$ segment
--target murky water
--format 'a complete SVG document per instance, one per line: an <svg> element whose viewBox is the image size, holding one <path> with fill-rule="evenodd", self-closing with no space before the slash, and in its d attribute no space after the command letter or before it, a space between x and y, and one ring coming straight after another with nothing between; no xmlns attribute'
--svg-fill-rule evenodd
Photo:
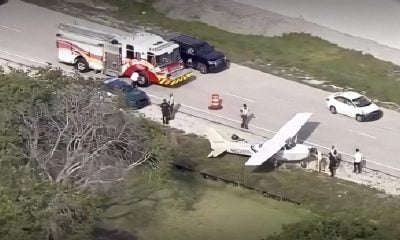
<svg viewBox="0 0 400 240"><path fill-rule="evenodd" d="M126 196L116 205L108 209L107 214L108 218L106 222L108 226L127 230L140 239L162 240L169 239L179 240L198 239L218 240L227 239L233 240L246 239L261 239L272 233L280 231L282 225L299 221L311 217L310 212L298 206L265 198L256 193L220 183L212 182L194 177L190 173L184 175L180 174L176 175L174 180L157 183L136 183L125 192Z"/></svg>

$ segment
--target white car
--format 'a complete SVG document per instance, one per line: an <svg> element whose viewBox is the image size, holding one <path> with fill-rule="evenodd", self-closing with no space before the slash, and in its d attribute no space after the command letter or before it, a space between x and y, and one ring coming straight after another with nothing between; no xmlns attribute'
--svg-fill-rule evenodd
<svg viewBox="0 0 400 240"><path fill-rule="evenodd" d="M382 112L379 107L364 96L358 93L350 91L345 92L340 92L332 94L326 98L327 107L333 115L337 113L351 117L355 118L357 121L361 122L366 120L370 120L375 118L379 118L381 116Z"/></svg>

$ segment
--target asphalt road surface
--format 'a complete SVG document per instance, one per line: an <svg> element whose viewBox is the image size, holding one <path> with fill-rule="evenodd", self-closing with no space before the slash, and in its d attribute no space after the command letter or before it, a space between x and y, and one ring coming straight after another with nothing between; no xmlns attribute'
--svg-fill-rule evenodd
<svg viewBox="0 0 400 240"><path fill-rule="evenodd" d="M173 92L177 103L181 103L186 112L190 113L235 126L239 126L239 110L242 104L246 103L255 117L250 124L250 130L269 137L296 113L305 111L314 113L310 121L301 131L298 138L326 147L335 145L340 152L353 154L355 148L359 148L368 161L368 165L400 175L400 156L397 151L400 147L400 114L390 110L384 110L384 117L378 121L361 123L344 116L330 114L324 102L328 92L290 81L234 64L229 70L216 74L201 75L197 73L197 79L176 89L170 89L154 85L144 90L153 96L160 98L168 97L170 92ZM99 25L22 2L15 0L0 6L0 57L28 64L45 64L49 62L64 69L72 70L71 66L57 63L55 41L56 30L59 23L76 23L112 32L119 32L112 28ZM212 93L218 93L223 100L223 109L211 113L207 108L210 103Z"/></svg>

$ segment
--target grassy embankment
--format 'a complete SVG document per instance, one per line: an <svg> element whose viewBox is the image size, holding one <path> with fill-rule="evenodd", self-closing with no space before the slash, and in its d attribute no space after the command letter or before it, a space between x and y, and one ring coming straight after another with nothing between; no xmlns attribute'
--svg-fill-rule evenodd
<svg viewBox="0 0 400 240"><path fill-rule="evenodd" d="M155 25L166 29L183 33L207 40L218 48L225 52L234 63L247 63L260 70L291 78L287 73L297 76L309 75L317 79L326 80L335 85L343 87L351 87L361 91L366 91L369 96L378 98L382 101L391 101L400 104L400 75L396 73L400 68L392 63L379 60L370 55L365 55L358 51L354 51L341 48L317 37L313 37L307 34L289 34L282 37L267 37L251 35L234 34L200 22L189 22L167 18L162 14L155 11L151 6L150 1L143 3L135 3L135 1L105 0L105 1L120 8L113 16L128 21L138 20L142 23ZM141 14L144 10L147 14ZM272 67L266 64L271 63Z"/></svg>
<svg viewBox="0 0 400 240"><path fill-rule="evenodd" d="M293 200L303 203L303 206L322 216L330 216L348 218L365 218L377 223L379 227L386 235L387 239L397 239L400 234L400 216L394 213L400 210L400 201L399 197L389 196L378 191L365 186L330 177L316 173L306 172L296 168L288 170L273 170L265 166L258 168L244 167L244 163L247 158L229 154L217 159L210 159L206 158L209 152L209 144L207 140L203 139L193 140L194 136L184 136L176 138L179 144L180 154L174 158L180 163L196 169L196 170L219 176L231 180L260 188Z"/></svg>
<svg viewBox="0 0 400 240"><path fill-rule="evenodd" d="M73 205L73 209L85 213L84 217L75 218L76 214L67 217L77 225L70 226L71 222L60 222L61 225L66 224L74 229L68 232L72 239L89 239L86 235L77 237L79 231L88 231L99 219L101 207L106 209L105 228L121 228L142 239L183 239L211 239L260 239L281 230L282 224L296 223L314 216L310 211L291 204L274 201L270 199L266 200L257 194L221 184L206 183L193 174L185 175L173 170L169 163L175 156L173 149L159 124L143 118L143 122L136 120L151 139L152 152L161 159L157 173L138 166L128 179L125 190L122 185L113 186L113 190L104 195L102 191L88 191L83 194L77 194L78 188L61 186L39 176L45 175L29 175L29 170L22 171L26 166L25 150L26 130L20 113L28 114L26 109L34 106L31 101L37 104L46 104L48 100L57 104L51 106L58 109L57 101L53 99L49 100L55 90L68 91L72 85L84 88L89 87L101 92L102 86L95 82L63 77L59 71L42 71L35 77L30 77L17 71L10 74L4 74L0 65L0 83L1 107L0 116L3 121L0 142L3 147L0 170L2 171L0 186L2 202L0 228L0 239L10 239L20 231L27 235L36 233L50 221L53 208L58 206L44 204L65 201ZM15 187L23 188L36 186L29 191L24 189L22 197L20 191L14 193ZM13 239L43 239L39 233L29 238L15 237ZM64 198L57 198L57 202L51 198L52 194L60 195ZM67 203L61 208L66 211L72 211ZM98 111L103 114L108 113L106 106ZM31 223L36 227L19 229L20 225L29 227ZM28 209L27 214L14 214ZM27 181L38 181L31 184L23 183ZM153 177L150 182L146 177ZM59 222L65 215L60 215ZM107 200L104 204L101 200ZM23 172L22 176L17 174Z"/></svg>
<svg viewBox="0 0 400 240"><path fill-rule="evenodd" d="M280 229L280 225L289 222L305 221L316 214L325 217L336 217L340 219L368 219L379 228L387 239L396 239L400 234L400 216L394 213L400 210L400 204L399 197L390 196L368 187L319 174L306 172L295 168L286 170L277 170L271 171L268 167L256 168L243 167L246 158L229 154L217 159L208 159L209 147L208 141L192 135L166 134L171 137L170 143L177 142L175 155L170 157L176 162L205 173L221 176L226 179L257 187L282 196L303 203L300 209L293 204L281 203L268 199L262 199L261 195L248 190L230 187L225 187L219 183L208 183L201 179L200 175L195 173L182 173L170 170L156 181L148 181L138 180L137 175L132 179L123 196L119 199L115 199L115 205L108 209L105 224L129 230L134 229L137 236L159 239L166 236L176 239L184 238L190 235L195 239L201 239L201 234L208 233L207 239L233 239L229 237L234 235L238 239L259 239L262 234L266 236ZM160 229L154 232L153 228Z"/></svg>

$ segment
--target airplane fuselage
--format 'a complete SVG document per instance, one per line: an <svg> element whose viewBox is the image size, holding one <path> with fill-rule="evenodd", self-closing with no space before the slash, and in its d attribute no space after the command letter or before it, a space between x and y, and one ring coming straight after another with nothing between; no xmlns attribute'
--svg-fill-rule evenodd
<svg viewBox="0 0 400 240"><path fill-rule="evenodd" d="M302 144L296 144L295 146L289 149L284 148L276 153L273 157L275 160L280 161L300 161L310 156L310 147ZM236 154L246 156L250 156L255 153L261 148L262 144L255 144L253 145L248 143L242 142L230 142L228 147L227 150L228 153Z"/></svg>

